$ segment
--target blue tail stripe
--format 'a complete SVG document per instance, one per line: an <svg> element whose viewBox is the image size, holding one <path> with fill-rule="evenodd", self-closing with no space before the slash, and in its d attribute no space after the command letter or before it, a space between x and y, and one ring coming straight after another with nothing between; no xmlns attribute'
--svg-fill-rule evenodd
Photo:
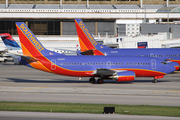
<svg viewBox="0 0 180 120"><path fill-rule="evenodd" d="M6 46L17 47L15 48L19 48L21 47L17 44L19 43L15 43L17 42L9 39L2 38L3 41Z"/></svg>

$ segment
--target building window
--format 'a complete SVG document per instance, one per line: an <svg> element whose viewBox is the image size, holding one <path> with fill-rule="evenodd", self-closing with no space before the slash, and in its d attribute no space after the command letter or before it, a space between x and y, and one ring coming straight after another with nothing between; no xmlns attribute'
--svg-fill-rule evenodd
<svg viewBox="0 0 180 120"><path fill-rule="evenodd" d="M63 0L66 1L78 1L76 0ZM60 0L56 0L54 1L58 1ZM47 0L49 1L51 0ZM53 1L54 0L52 0L52 1Z"/></svg>
<svg viewBox="0 0 180 120"><path fill-rule="evenodd" d="M119 1L130 1L128 0L116 0Z"/></svg>
<svg viewBox="0 0 180 120"><path fill-rule="evenodd" d="M30 21L29 20L28 25L32 32L36 35L60 35L60 22L52 21L54 22L50 22L42 21L44 22L40 21Z"/></svg>
<svg viewBox="0 0 180 120"><path fill-rule="evenodd" d="M88 0L91 1L112 1L110 0ZM80 0L83 1L88 1L86 0ZM70 0L66 0L68 1ZM77 1L78 0L76 0L76 1Z"/></svg>
<svg viewBox="0 0 180 120"><path fill-rule="evenodd" d="M15 21L0 21L0 33L8 33L12 35L17 35L17 30L15 25ZM21 22L26 22L24 21L18 21Z"/></svg>

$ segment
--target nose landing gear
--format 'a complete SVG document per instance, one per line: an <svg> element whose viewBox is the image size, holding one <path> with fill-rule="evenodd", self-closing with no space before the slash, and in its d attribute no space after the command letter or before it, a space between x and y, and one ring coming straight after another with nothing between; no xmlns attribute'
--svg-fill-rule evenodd
<svg viewBox="0 0 180 120"><path fill-rule="evenodd" d="M157 80L155 79L151 81L153 82L151 83L157 83Z"/></svg>

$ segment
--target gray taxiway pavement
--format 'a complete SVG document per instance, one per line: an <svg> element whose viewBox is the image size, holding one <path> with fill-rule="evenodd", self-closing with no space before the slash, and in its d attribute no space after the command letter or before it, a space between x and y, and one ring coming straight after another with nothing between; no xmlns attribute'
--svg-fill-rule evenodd
<svg viewBox="0 0 180 120"><path fill-rule="evenodd" d="M92 84L88 82L88 78L84 78L80 81L75 77L67 77L44 72L37 70L21 65L13 65L9 63L0 63L0 101L22 101L45 102L57 102L80 103L95 103L116 104L120 104L143 105L152 105L175 106L180 106L180 72L176 72L172 74L165 76L165 78L158 80L158 83L152 83L152 78L136 78L136 80L131 82L123 82L119 83L115 81L107 81L103 84Z"/></svg>
<svg viewBox="0 0 180 120"><path fill-rule="evenodd" d="M94 103L115 104L119 104L142 105L152 105L175 106L180 106L180 72L176 72L172 74L167 75L162 79L158 80L158 83L152 83L153 78L136 78L135 81L129 82L121 82L119 83L115 81L107 81L103 84L92 84L88 82L88 78L84 78L80 81L75 77L68 77L47 73L30 68L20 65L14 65L11 63L0 63L0 101L13 101L48 102L57 102L61 103L65 102L72 103ZM1 119L3 117L0 115Z"/></svg>
<svg viewBox="0 0 180 120"><path fill-rule="evenodd" d="M127 115L109 114L95 114L77 113L53 113L35 112L14 112L0 111L0 120L50 120L48 119L55 120L179 120L179 118L177 117L173 117L155 116L143 116Z"/></svg>

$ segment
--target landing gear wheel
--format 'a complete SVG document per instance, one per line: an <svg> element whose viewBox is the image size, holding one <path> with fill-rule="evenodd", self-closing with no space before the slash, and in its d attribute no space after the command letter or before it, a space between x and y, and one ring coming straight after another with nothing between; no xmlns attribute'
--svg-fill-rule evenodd
<svg viewBox="0 0 180 120"><path fill-rule="evenodd" d="M98 84L102 84L104 82L103 79L98 79L97 82Z"/></svg>
<svg viewBox="0 0 180 120"><path fill-rule="evenodd" d="M95 77L94 79L93 77L89 79L90 84L91 83L95 83L96 82Z"/></svg>
<svg viewBox="0 0 180 120"><path fill-rule="evenodd" d="M157 83L157 80L155 79L151 82L153 83Z"/></svg>
<svg viewBox="0 0 180 120"><path fill-rule="evenodd" d="M5 64L7 61L7 59L5 59L4 62Z"/></svg>

